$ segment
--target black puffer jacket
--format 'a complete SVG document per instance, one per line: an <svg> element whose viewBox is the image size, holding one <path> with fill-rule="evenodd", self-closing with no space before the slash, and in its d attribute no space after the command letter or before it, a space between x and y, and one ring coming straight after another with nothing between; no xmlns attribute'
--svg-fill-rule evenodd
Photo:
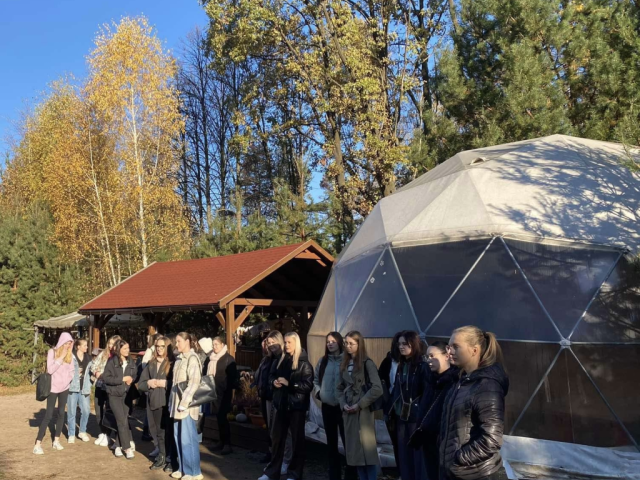
<svg viewBox="0 0 640 480"><path fill-rule="evenodd" d="M123 380L124 376L131 376L134 380L137 375L137 368L135 363L128 357L127 365L123 371L122 364L117 356L112 356L107 362L101 378L103 379L108 395L119 397L126 396L131 386L125 384ZM134 385L133 381L131 385Z"/></svg>
<svg viewBox="0 0 640 480"><path fill-rule="evenodd" d="M264 400L271 401L272 399L272 392L273 388L272 384L269 380L270 372L274 358L270 353L269 355L263 358L255 374L255 385L257 388L259 397Z"/></svg>
<svg viewBox="0 0 640 480"><path fill-rule="evenodd" d="M464 375L449 392L445 401L440 434L440 480L458 479L475 480L490 476L501 468L502 462L500 451L502 444L505 408L504 399L508 392L509 380L501 364L494 365L476 370L469 375Z"/></svg>
<svg viewBox="0 0 640 480"><path fill-rule="evenodd" d="M273 387L273 404L276 409L280 411L289 411L296 410L305 411L309 409L310 403L310 395L313 388L313 384L314 372L304 349L299 357L298 368L294 370L292 368L293 359L288 353L278 367L279 358L273 360L269 378L272 385L277 378L282 377L288 380L288 386L279 388Z"/></svg>

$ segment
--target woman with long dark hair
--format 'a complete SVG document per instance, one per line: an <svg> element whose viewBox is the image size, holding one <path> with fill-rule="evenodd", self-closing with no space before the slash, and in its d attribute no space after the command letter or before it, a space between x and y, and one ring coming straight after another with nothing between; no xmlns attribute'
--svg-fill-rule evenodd
<svg viewBox="0 0 640 480"><path fill-rule="evenodd" d="M398 346L398 341L403 332L400 331L395 334L392 340L390 350L381 363L378 371L381 382L385 382L389 389L390 396L393 394L395 379L400 359L400 352ZM385 421L390 438L392 442L395 464L399 466L399 461L397 437L397 417L391 412L386 412L385 417Z"/></svg>
<svg viewBox="0 0 640 480"><path fill-rule="evenodd" d="M274 358L269 348L270 344L267 337L262 341L263 357L255 373L254 381L253 385L257 388L258 393L261 403L261 410L268 432L271 426L270 419L270 415L268 405L272 399L271 388L269 380L270 371L272 364ZM261 459L261 463L267 463L271 461L271 453L270 451ZM271 341L272 346L276 341Z"/></svg>
<svg viewBox="0 0 640 480"><path fill-rule="evenodd" d="M474 326L466 326L454 330L449 343L452 363L460 367L461 375L455 387L450 389L445 403L440 434L440 477L446 479L463 478L467 480L507 480L500 453L504 427L505 399L509 386L509 379L503 367L502 351L493 333L484 331Z"/></svg>
<svg viewBox="0 0 640 480"><path fill-rule="evenodd" d="M341 457L338 447L338 434L342 439L343 446L346 443L343 418L337 393L337 387L340 380L340 368L343 358L344 341L339 332L330 332L326 337L325 355L319 360L316 366L314 378L315 393L317 398L321 401L322 418L329 451L329 480L338 480L342 479Z"/></svg>
<svg viewBox="0 0 640 480"><path fill-rule="evenodd" d="M427 365L430 372L428 379L428 387L421 398L418 416L420 423L417 430L411 438L411 446L416 449L422 448L425 461L427 480L439 480L439 445L438 438L440 431L444 401L449 391L457 381L459 377L459 369L455 366L451 366L448 346L446 342L440 341L435 341L427 348Z"/></svg>
<svg viewBox="0 0 640 480"><path fill-rule="evenodd" d="M394 382L393 392L386 410L394 415L397 420L396 430L398 449L400 475L403 480L422 480L425 474L424 460L422 453L410 447L408 443L416 428L420 400L427 388L427 366L423 359L423 352L421 339L416 331L403 331L398 338L398 346L400 354L400 360Z"/></svg>
<svg viewBox="0 0 640 480"><path fill-rule="evenodd" d="M230 424L227 416L231 409L231 405L233 390L237 387L238 379L238 374L236 362L233 356L228 353L227 346L222 338L218 336L212 340L212 351L209 357L209 361L207 371L207 375L213 375L214 377L217 397L214 403L220 436L217 444L213 446L213 451L220 451L220 454L225 455L232 453Z"/></svg>
<svg viewBox="0 0 640 480"><path fill-rule="evenodd" d="M356 466L360 480L375 480L379 463L375 430L374 412L369 408L383 393L382 386L375 363L367 355L364 339L360 332L352 331L345 336L345 354L340 368L341 378L337 388L345 429L345 446L347 465Z"/></svg>
<svg viewBox="0 0 640 480"><path fill-rule="evenodd" d="M51 376L51 387L49 395L47 399L45 415L40 425L33 453L37 455L43 455L44 453L41 444L57 403L58 415L52 448L55 450L64 450L59 440L65 420L65 411L70 385L72 381L74 373L74 368L72 358L73 339L69 333L63 332L60 336L55 348L49 349L47 356L47 371Z"/></svg>
<svg viewBox="0 0 640 480"><path fill-rule="evenodd" d="M302 479L304 465L305 441L305 427L306 413L310 405L310 395L313 388L313 368L308 362L306 353L302 349L300 338L296 332L288 332L284 338L285 344L284 353L273 367L270 376L274 388L273 395L273 402L275 413L273 421L272 438L273 449L271 462L267 466L259 480L279 480L281 474L287 435L291 431L292 443L292 457L286 473L287 479L298 480Z"/></svg>
<svg viewBox="0 0 640 480"><path fill-rule="evenodd" d="M156 441L159 452L150 468L152 470L163 469L167 462L167 452L171 450L166 447L173 440L167 437L166 432L171 421L168 410L168 393L171 387L174 359L172 346L169 340L163 336L156 336L154 348L154 357L148 361L141 375L138 385L140 391L147 393L147 416L151 435Z"/></svg>
<svg viewBox="0 0 640 480"><path fill-rule="evenodd" d="M86 432L90 413L90 397L92 384L90 378L91 358L87 352L88 348L88 343L86 339L79 339L75 341L73 353L74 376L69 389L69 393L67 404L68 443L75 443L75 433L77 408L79 407L81 412L80 425L78 436L84 443L91 440Z"/></svg>
<svg viewBox="0 0 640 480"><path fill-rule="evenodd" d="M122 338L118 334L110 337L105 348L96 358L92 363L91 368L91 372L94 378L95 389L94 390L94 406L97 422L100 428L101 432L94 443L99 446L109 447L109 437L110 431L103 423L104 414L107 408L108 402L108 394L102 376L106 367L107 362L112 355L112 352L116 342Z"/></svg>
<svg viewBox="0 0 640 480"><path fill-rule="evenodd" d="M114 355L108 360L102 377L106 386L108 396L109 406L115 417L118 431L116 441L115 457L121 457L124 455L127 459L134 459L134 447L129 422L129 406L126 405L126 397L133 382L136 377L137 369L135 363L129 356L130 351L129 344L125 341L121 339L114 344Z"/></svg>
<svg viewBox="0 0 640 480"><path fill-rule="evenodd" d="M171 474L172 478L180 478L189 475L195 479L202 479L200 463L199 440L196 424L200 411L200 406L188 407L199 385L202 375L202 367L200 359L196 352L197 338L185 332L180 332L176 337L176 344L179 354L174 367L173 380L169 401L169 413L173 420L174 438L178 456L178 469ZM187 385L180 395L177 386L184 381Z"/></svg>

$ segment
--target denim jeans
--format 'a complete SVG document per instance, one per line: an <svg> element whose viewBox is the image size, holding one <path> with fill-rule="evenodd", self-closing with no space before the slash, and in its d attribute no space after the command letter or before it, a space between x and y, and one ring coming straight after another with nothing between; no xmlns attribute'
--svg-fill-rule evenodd
<svg viewBox="0 0 640 480"><path fill-rule="evenodd" d="M201 474L199 446L198 437L195 420L189 415L185 418L180 420L174 420L174 435L176 447L178 454L178 470L184 475L196 476Z"/></svg>
<svg viewBox="0 0 640 480"><path fill-rule="evenodd" d="M377 465L366 465L364 466L356 466L358 474L360 480L376 480L377 476Z"/></svg>
<svg viewBox="0 0 640 480"><path fill-rule="evenodd" d="M80 425L79 433L86 433L88 420L90 413L90 395L84 395L78 392L69 393L67 404L68 438L75 437L76 419L76 415L77 407L79 407L81 412Z"/></svg>

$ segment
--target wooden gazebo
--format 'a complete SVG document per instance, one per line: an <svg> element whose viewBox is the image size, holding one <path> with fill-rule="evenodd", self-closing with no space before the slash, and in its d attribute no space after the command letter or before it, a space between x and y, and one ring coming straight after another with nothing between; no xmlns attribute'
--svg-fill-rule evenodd
<svg viewBox="0 0 640 480"><path fill-rule="evenodd" d="M333 262L333 257L312 240L303 243L239 254L203 259L153 263L81 307L78 313L92 316L92 348L99 346L100 332L115 314L140 314L144 319L150 334L163 331L165 325L175 313L190 311L213 311L225 331L228 348L231 354L235 353L233 334L257 306L264 312L277 312L294 317L303 331L308 331L312 316L319 302Z"/></svg>

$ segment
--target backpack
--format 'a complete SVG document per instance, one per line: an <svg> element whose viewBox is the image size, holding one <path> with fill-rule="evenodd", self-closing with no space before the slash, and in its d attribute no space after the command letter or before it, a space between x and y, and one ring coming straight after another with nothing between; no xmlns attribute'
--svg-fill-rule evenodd
<svg viewBox="0 0 640 480"><path fill-rule="evenodd" d="M36 380L37 383L36 388L36 400L41 402L47 399L50 394L51 390L51 375L46 371L39 375Z"/></svg>

